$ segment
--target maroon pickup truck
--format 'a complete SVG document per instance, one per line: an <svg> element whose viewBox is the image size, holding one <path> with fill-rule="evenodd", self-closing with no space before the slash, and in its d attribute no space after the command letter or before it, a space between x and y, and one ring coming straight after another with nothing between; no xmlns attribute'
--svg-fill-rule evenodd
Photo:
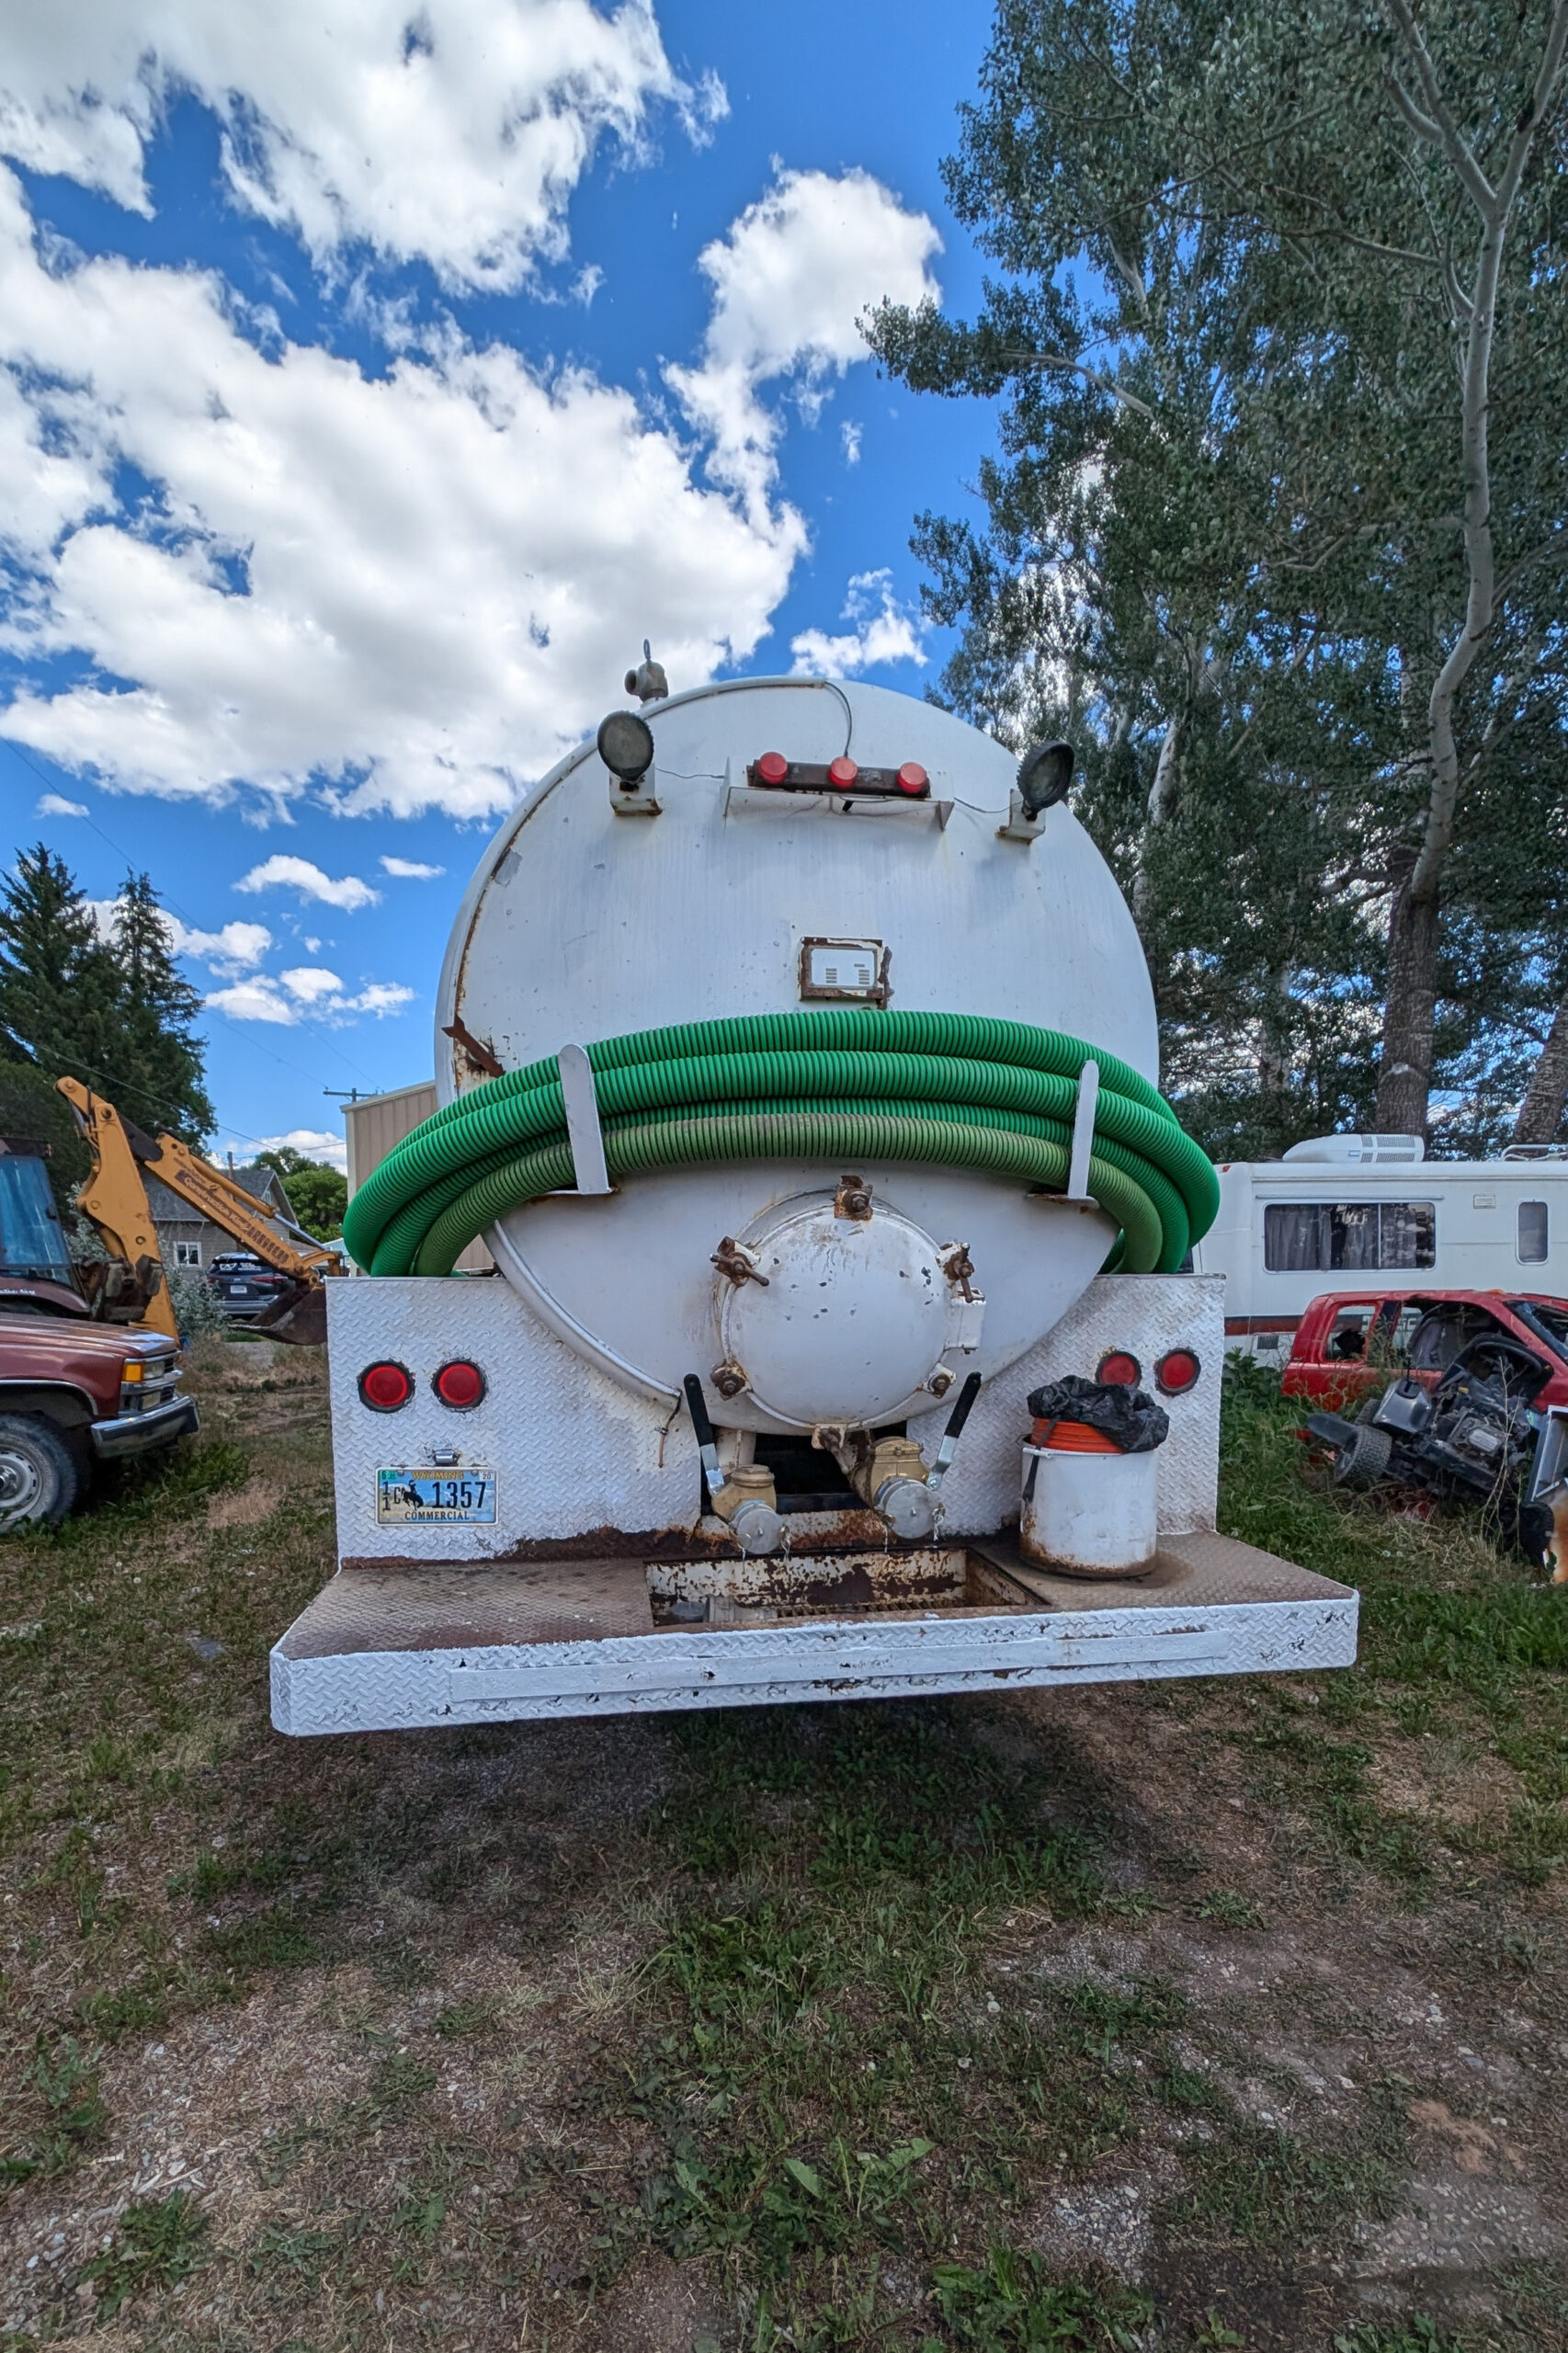
<svg viewBox="0 0 1568 2353"><path fill-rule="evenodd" d="M176 1342L144 1325L117 1325L97 1320L78 1290L41 1160L22 1152L0 1150L0 1534L58 1522L86 1493L96 1465L170 1445L199 1425L195 1403L182 1394L179 1353Z"/></svg>

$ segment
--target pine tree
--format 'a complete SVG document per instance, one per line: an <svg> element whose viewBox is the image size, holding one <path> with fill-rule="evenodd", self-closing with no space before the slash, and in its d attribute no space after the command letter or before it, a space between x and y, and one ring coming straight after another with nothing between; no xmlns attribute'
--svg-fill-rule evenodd
<svg viewBox="0 0 1568 2353"><path fill-rule="evenodd" d="M42 845L19 856L15 873L0 884L0 1062L31 1066L51 1079L71 1074L111 1101L140 1127L179 1132L195 1142L212 1127L215 1117L205 1089L200 1045L190 1033L201 999L174 967L168 926L148 877L131 875L118 902L110 938L102 938L92 909L64 863Z"/></svg>
<svg viewBox="0 0 1568 2353"><path fill-rule="evenodd" d="M140 1102L153 1115L152 1123L198 1142L215 1125L215 1115L205 1087L201 1047L190 1031L202 1006L199 993L184 979L173 961L168 925L148 874L129 873L116 904L112 953L120 982L119 1083L134 1118L143 1118L133 1107Z"/></svg>
<svg viewBox="0 0 1568 2353"><path fill-rule="evenodd" d="M69 1074L108 1094L115 1078L122 986L113 955L100 938L93 912L64 863L41 845L19 855L15 872L0 887L0 1051L7 1061L36 1064L51 1078Z"/></svg>

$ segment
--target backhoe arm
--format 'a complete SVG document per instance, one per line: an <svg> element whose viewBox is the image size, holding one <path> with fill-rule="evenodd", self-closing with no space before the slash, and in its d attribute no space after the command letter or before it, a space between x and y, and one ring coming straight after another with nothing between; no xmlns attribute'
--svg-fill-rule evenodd
<svg viewBox="0 0 1568 2353"><path fill-rule="evenodd" d="M156 1233L139 1165L122 1120L115 1108L73 1078L62 1078L56 1088L73 1107L80 1131L92 1154L92 1169L76 1195L76 1206L96 1228L111 1255L146 1281L152 1270L164 1277ZM165 1279L148 1284L153 1292L141 1320L177 1340L178 1332Z"/></svg>

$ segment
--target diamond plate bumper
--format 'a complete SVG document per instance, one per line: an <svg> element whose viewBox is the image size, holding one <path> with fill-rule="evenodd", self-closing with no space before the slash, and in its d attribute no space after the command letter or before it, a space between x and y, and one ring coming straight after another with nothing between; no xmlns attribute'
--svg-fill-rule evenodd
<svg viewBox="0 0 1568 2353"><path fill-rule="evenodd" d="M1204 1532L1167 1539L1147 1577L1089 1583L1042 1573L1024 1563L1004 1539L928 1559L959 1563L958 1582L935 1583L930 1607L905 1590L890 1605L781 1607L742 1584L729 1596L713 1563L699 1563L687 1599L671 1606L671 1563L651 1572L627 1560L542 1562L506 1569L431 1564L341 1571L272 1651L272 1722L282 1733L302 1735L691 1708L1040 1688L1054 1684L1331 1668L1355 1662L1358 1598L1353 1591L1233 1540Z"/></svg>

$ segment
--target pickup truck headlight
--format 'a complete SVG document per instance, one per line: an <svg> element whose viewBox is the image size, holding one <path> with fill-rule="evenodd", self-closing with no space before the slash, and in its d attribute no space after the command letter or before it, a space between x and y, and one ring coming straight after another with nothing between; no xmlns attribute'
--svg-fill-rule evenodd
<svg viewBox="0 0 1568 2353"><path fill-rule="evenodd" d="M120 1385L120 1414L141 1413L168 1401L174 1394L180 1377L177 1358L172 1355L160 1358L139 1357L123 1360Z"/></svg>

